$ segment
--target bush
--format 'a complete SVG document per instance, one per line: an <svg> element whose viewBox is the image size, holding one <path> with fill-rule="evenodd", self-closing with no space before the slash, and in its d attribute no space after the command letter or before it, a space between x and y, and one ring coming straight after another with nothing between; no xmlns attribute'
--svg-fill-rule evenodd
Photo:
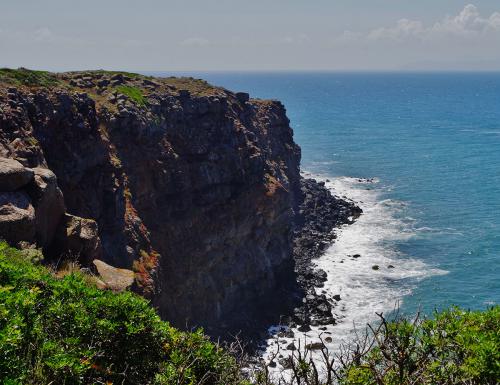
<svg viewBox="0 0 500 385"><path fill-rule="evenodd" d="M289 362L292 369L288 380L281 378L278 384L299 385L441 385L457 385L461 384L474 385L498 385L500 377L500 306L496 306L483 311L467 311L455 308L440 313L436 312L432 319L421 320L418 318L410 320L400 316L389 322L380 314L380 321L376 327L369 326L368 331L333 356L326 348L322 349L322 362L313 361L311 352L296 351ZM260 375L260 384L270 385L274 382L266 369Z"/></svg>
<svg viewBox="0 0 500 385"><path fill-rule="evenodd" d="M436 313L433 319L410 321L406 319L398 319L392 322L387 322L382 318L380 326L376 329L372 329L372 339L373 347L356 362L355 360L344 368L341 384L349 385L366 384L373 383L396 384L497 384L500 377L500 305L483 312L464 311L456 308L440 313Z"/></svg>
<svg viewBox="0 0 500 385"><path fill-rule="evenodd" d="M120 93L127 96L132 100L138 105L143 107L146 103L146 99L143 94L143 92L140 88L132 86L126 86L122 85L116 87L116 90Z"/></svg>
<svg viewBox="0 0 500 385"><path fill-rule="evenodd" d="M133 384L218 384L239 383L239 373L234 359L207 339L201 331L190 333L180 332L161 320L146 300L130 292L116 294L98 289L89 284L90 280L81 273L74 272L58 280L45 268L28 261L22 253L9 247L4 243L0 243L0 383L11 384L83 384L106 383Z"/></svg>

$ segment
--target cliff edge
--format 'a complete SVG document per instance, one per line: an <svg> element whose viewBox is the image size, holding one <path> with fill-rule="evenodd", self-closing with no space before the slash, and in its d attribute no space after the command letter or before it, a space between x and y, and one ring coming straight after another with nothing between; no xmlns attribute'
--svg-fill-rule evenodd
<svg viewBox="0 0 500 385"><path fill-rule="evenodd" d="M281 308L289 307L284 296L296 283L292 253L293 218L300 191L300 148L293 142L293 133L283 105L276 101L250 99L248 94L231 92L193 78L156 78L121 72L92 71L55 74L35 71L2 69L0 73L0 158L0 235L12 244L24 247L41 247L48 258L73 257L85 266L92 267L95 258L115 267L134 271L134 288L153 301L162 317L179 327L203 326L209 334L218 335L257 327L276 320ZM12 181L12 175L20 176L14 185L2 181Z"/></svg>

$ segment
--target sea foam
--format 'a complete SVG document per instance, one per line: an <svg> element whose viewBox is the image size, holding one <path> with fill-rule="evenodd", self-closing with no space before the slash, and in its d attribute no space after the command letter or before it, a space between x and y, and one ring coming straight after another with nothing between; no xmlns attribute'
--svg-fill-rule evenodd
<svg viewBox="0 0 500 385"><path fill-rule="evenodd" d="M408 240L418 233L413 218L403 215L407 204L403 202L384 198L385 187L380 187L377 179L362 179L346 177L328 178L318 175L305 175L323 181L334 195L356 202L363 209L363 213L352 225L345 225L336 230L337 240L324 254L314 262L317 267L327 272L327 280L324 287L316 289L318 294L325 294L335 306L333 312L337 321L335 325L329 325L321 331L320 326L311 326L311 331L303 333L293 328L294 338L276 338L281 327L274 327L269 330L270 337L263 351L263 357L268 360L272 358L287 357L293 353L285 348L293 341L297 348L321 339L332 353L337 352L341 344L349 343L357 329L364 329L368 323L376 321L376 312L388 313L400 305L404 296L409 295L420 279L430 276L447 272L425 265L422 261L403 254L398 248L398 243ZM340 295L341 300L337 302L333 299L335 295ZM327 337L331 337L331 342L326 342Z"/></svg>

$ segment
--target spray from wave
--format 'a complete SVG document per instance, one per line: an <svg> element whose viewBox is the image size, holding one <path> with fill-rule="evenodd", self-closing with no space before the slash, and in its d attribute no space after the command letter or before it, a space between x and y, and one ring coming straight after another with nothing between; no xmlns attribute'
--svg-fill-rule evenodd
<svg viewBox="0 0 500 385"><path fill-rule="evenodd" d="M271 336L264 350L263 356L266 360L276 356L284 358L292 354L292 349L322 340L331 352L335 352L341 344L348 343L356 329L362 329L370 322L376 319L376 312L390 312L408 295L420 280L431 275L442 274L447 272L432 268L420 261L405 255L398 249L398 243L403 242L416 235L415 221L404 213L408 206L403 202L384 198L385 189L380 187L377 179L363 179L344 177L330 179L317 175L305 174L324 182L334 195L353 201L363 209L363 213L354 224L344 226L336 231L337 238L334 244L315 263L317 267L327 272L327 280L324 287L316 289L319 294L325 294L334 306L335 325L321 326L311 326L311 331L301 332L295 327L284 334L281 327L274 327L269 330Z"/></svg>

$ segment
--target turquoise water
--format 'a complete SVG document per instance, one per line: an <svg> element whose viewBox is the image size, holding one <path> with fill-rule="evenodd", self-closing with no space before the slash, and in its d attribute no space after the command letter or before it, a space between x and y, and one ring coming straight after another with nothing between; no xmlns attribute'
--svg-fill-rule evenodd
<svg viewBox="0 0 500 385"><path fill-rule="evenodd" d="M500 73L460 74L278 73L273 74L213 73L190 74L235 91L247 91L254 97L280 99L285 105L298 143L303 149L302 169L327 177L376 178L378 183L348 187L359 189L353 196L362 199L361 191L376 192L375 198L385 204L384 221L372 221L369 228L359 229L355 236L363 237L368 232L376 247L389 249L400 275L386 276L377 283L378 287L385 284L391 298L400 293L403 312L414 312L420 307L426 312L456 304L467 308L480 309L494 303L500 303ZM404 269L409 269L408 261L419 264L422 274L405 274ZM404 236L384 235L388 223ZM366 281L366 291L372 285Z"/></svg>

